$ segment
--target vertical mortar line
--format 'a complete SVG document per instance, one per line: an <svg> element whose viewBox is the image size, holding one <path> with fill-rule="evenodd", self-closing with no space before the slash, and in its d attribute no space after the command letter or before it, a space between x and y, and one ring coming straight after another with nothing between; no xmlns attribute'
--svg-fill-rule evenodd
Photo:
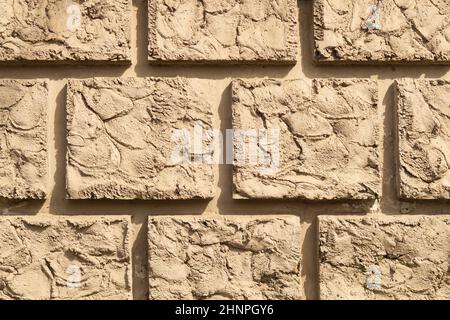
<svg viewBox="0 0 450 320"><path fill-rule="evenodd" d="M319 235L320 237L319 228L319 223L317 219L314 221L315 224L313 228L314 232L315 245L314 256L314 260L315 258L314 264L316 268L316 273L314 278L315 290L315 296L312 298L319 301L320 297L320 262L319 241Z"/></svg>
<svg viewBox="0 0 450 320"><path fill-rule="evenodd" d="M123 75L127 77L137 77L136 69L139 63L138 59L143 58L139 56L139 47L143 44L138 44L141 39L137 33L141 31L139 25L140 21L139 21L142 10L146 10L143 4L146 0L131 0L130 9L130 16L131 14L130 23L130 33L131 33L130 37L131 57L131 65L127 66L127 68Z"/></svg>
<svg viewBox="0 0 450 320"><path fill-rule="evenodd" d="M147 300L149 292L148 261L148 253L147 236L148 232L147 223L147 215L131 215L131 228L132 232L131 239L131 245L132 283L132 292L133 300Z"/></svg>
<svg viewBox="0 0 450 320"><path fill-rule="evenodd" d="M386 80L379 82L380 92L383 91L383 100L380 99L380 101L384 116L382 124L384 130L382 144L383 145L382 152L383 159L382 176L382 194L380 206L383 214L391 214L399 210L398 206L397 195L395 183L396 171L397 170L395 157L398 149L396 147L396 134L395 130L396 126L396 119L395 114L396 110L395 105L395 93L393 89L393 80Z"/></svg>
<svg viewBox="0 0 450 320"><path fill-rule="evenodd" d="M394 178L393 180L394 184L393 197L396 197L396 199L399 199L400 193L400 151L399 128L398 105L398 96L397 98L398 91L396 82L394 79L393 84L393 111L392 109L393 124L392 129L394 130L393 134L394 156L394 165L395 165L393 174Z"/></svg>
<svg viewBox="0 0 450 320"><path fill-rule="evenodd" d="M377 139L379 145L378 149L379 155L379 172L380 178L379 187L381 192L378 200L378 204L377 213L382 213L383 204L384 198L384 182L386 177L384 173L386 166L385 160L386 158L385 137L388 133L388 129L385 124L385 120L388 115L388 109L383 102L383 98L386 94L382 86L380 77L378 72L373 78L376 82L377 88L377 113L378 117L377 118L379 129Z"/></svg>
<svg viewBox="0 0 450 320"><path fill-rule="evenodd" d="M136 211L131 213L131 228L132 232L131 239L132 288L132 296L133 300L147 300L149 295L148 258L147 229L148 213L146 212L140 214ZM141 64L139 60L144 58L139 55L139 47L146 44L138 43L144 39L137 34L140 32L140 19L142 11L146 10L146 0L132 0L130 6L130 29L131 35L130 40L132 63L126 70L123 76L130 77L138 77L136 68Z"/></svg>
<svg viewBox="0 0 450 320"><path fill-rule="evenodd" d="M318 296L318 280L317 282L319 271L317 261L317 255L316 251L318 250L317 239L317 215L304 213L298 214L293 213L300 218L302 236L301 243L301 269L303 297L307 300L315 300Z"/></svg>
<svg viewBox="0 0 450 320"><path fill-rule="evenodd" d="M232 151L226 148L227 144L231 144L231 149L233 148L233 142L231 137L227 137L226 130L228 129L232 129L232 94L231 85L233 78L230 77L223 80L222 90L220 91L221 99L217 99L218 103L215 107L214 112L214 116L217 121L215 125L217 125L223 137L223 151L222 158L223 164L218 165L218 170L215 170L217 177L217 184L215 200L216 202L216 210L218 215L235 214L241 214L245 212L241 206L232 199L233 191L233 164L227 164L227 152ZM229 212L233 210L238 210L238 212Z"/></svg>
<svg viewBox="0 0 450 320"><path fill-rule="evenodd" d="M43 207L44 211L52 214L52 204L54 196L55 188L55 180L58 179L57 174L57 162L58 162L56 149L58 149L55 130L57 125L60 123L56 120L55 115L57 107L57 91L55 87L57 80L47 79L49 88L48 87L49 92L47 106L47 141L48 171L48 175L47 179L48 189L48 193L47 198ZM43 213L41 209L39 213Z"/></svg>
<svg viewBox="0 0 450 320"><path fill-rule="evenodd" d="M51 183L51 192L49 196L47 210L52 214L58 215L63 214L67 214L68 210L65 200L65 185L66 143L66 86L69 76L64 75L63 79L52 79L51 82L52 93L49 95L51 100L49 104L50 120L49 127L51 134L48 139L51 146L51 151L49 154L49 158L52 163L50 175Z"/></svg>

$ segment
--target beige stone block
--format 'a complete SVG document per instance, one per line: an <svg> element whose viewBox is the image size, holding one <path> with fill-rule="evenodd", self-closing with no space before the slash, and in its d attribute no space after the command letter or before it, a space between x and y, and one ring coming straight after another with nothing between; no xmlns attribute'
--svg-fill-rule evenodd
<svg viewBox="0 0 450 320"><path fill-rule="evenodd" d="M402 216L379 216L365 217L323 216L319 217L319 231L320 295L321 299L423 299L450 299L450 277L448 272L450 253L450 216Z"/></svg>
<svg viewBox="0 0 450 320"><path fill-rule="evenodd" d="M150 219L148 232L149 242L149 265L150 299L284 299L299 299L303 297L303 289L301 285L301 271L300 220L296 217L280 217L275 218L265 217L159 217Z"/></svg>
<svg viewBox="0 0 450 320"><path fill-rule="evenodd" d="M131 267L129 230L130 224L129 218L125 217L43 217L0 217L0 286L0 300L22 299L29 300L116 299L131 299Z"/></svg>
<svg viewBox="0 0 450 320"><path fill-rule="evenodd" d="M79 63L98 62L112 63L117 62L131 62L130 37L131 0L93 0L83 1L61 0L36 1L22 0L1 0L0 4L2 9L2 14L0 18L0 62L26 61L31 62L75 62Z"/></svg>
<svg viewBox="0 0 450 320"><path fill-rule="evenodd" d="M48 161L47 146L47 123L48 89L47 82L38 80L0 80L0 197L11 199L44 199L47 194Z"/></svg>
<svg viewBox="0 0 450 320"><path fill-rule="evenodd" d="M365 0L314 0L314 22L315 58L317 62L370 63L433 63L446 64L450 63L450 2L446 0L422 0L418 1L408 0L385 0L381 1Z"/></svg>
<svg viewBox="0 0 450 320"><path fill-rule="evenodd" d="M450 172L449 168L450 154L450 81L442 80L424 80L402 79L396 81L396 95L398 118L398 190L400 198L413 199L450 199Z"/></svg>
<svg viewBox="0 0 450 320"><path fill-rule="evenodd" d="M202 199L212 198L214 191L214 180L212 164L196 159L190 163L191 158L195 158L194 136L193 132L197 126L207 130L212 129L212 114L211 107L200 92L201 88L191 85L193 80L178 78L132 78L110 79L99 78L84 80L71 80L68 85L67 118L67 196L71 199ZM206 138L200 140L200 146L206 150L207 142ZM188 152L189 159L181 158ZM187 152L177 152L188 148Z"/></svg>
<svg viewBox="0 0 450 320"><path fill-rule="evenodd" d="M186 63L203 62L243 63L247 62L272 63L295 63L299 44L297 1L293 0L241 0L177 0L173 1L157 0L149 0L149 61L158 63L169 62L182 62Z"/></svg>
<svg viewBox="0 0 450 320"><path fill-rule="evenodd" d="M267 80L237 80L232 84L233 104L233 127L235 131L234 148L234 198L239 199L261 198L268 199L292 198L314 200L361 199L375 199L381 194L378 142L379 130L377 82L366 79L319 79L313 80L301 79L281 81Z"/></svg>

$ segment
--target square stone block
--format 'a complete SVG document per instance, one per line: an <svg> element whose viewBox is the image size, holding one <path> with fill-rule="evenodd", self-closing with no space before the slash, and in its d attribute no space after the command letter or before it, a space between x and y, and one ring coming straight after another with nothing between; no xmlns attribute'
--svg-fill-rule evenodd
<svg viewBox="0 0 450 320"><path fill-rule="evenodd" d="M131 252L129 240L129 218L121 217L0 217L0 300L66 300L131 299Z"/></svg>
<svg viewBox="0 0 450 320"><path fill-rule="evenodd" d="M381 1L367 0L314 0L314 23L315 57L316 61L327 63L429 63L450 64L450 2L446 0L422 0L418 1L406 0L385 0Z"/></svg>
<svg viewBox="0 0 450 320"><path fill-rule="evenodd" d="M374 199L380 195L380 176L378 142L379 121L377 111L378 100L377 85L375 81L364 79L324 79L308 80L304 79L280 81L279 80L236 80L232 84L233 104L234 156L234 199L249 199L253 198L272 199L294 198L311 200Z"/></svg>
<svg viewBox="0 0 450 320"><path fill-rule="evenodd" d="M192 86L190 80L179 78L133 78L111 79L71 80L68 86L67 117L67 195L69 199L205 199L212 198L214 191L214 180L212 164L196 159L205 148L196 152L194 131L198 128L205 130L212 130L212 115L211 108L198 87ZM200 146L206 148L208 138L200 139Z"/></svg>
<svg viewBox="0 0 450 320"><path fill-rule="evenodd" d="M293 0L178 0L171 1L158 0L149 0L149 61L158 63L171 62L182 62L186 63L203 62L242 63L295 63L299 44L297 1Z"/></svg>
<svg viewBox="0 0 450 320"><path fill-rule="evenodd" d="M93 0L83 1L61 0L36 1L24 0L1 0L2 14L0 21L0 62L17 62L22 61L43 63L48 62L82 63L95 62L115 63L120 62L131 62L130 37L131 0Z"/></svg>
<svg viewBox="0 0 450 320"><path fill-rule="evenodd" d="M11 199L44 199L47 194L48 163L47 144L47 118L48 96L48 86L46 81L34 80L0 80L0 197Z"/></svg>
<svg viewBox="0 0 450 320"><path fill-rule="evenodd" d="M398 146L399 150L398 159L398 192L400 197L406 199L450 199L450 172L449 168L450 154L450 81L444 80L423 80L404 79L396 81L396 95L398 118Z"/></svg>
<svg viewBox="0 0 450 320"><path fill-rule="evenodd" d="M265 217L246 218L242 217L225 218L219 217L159 217L150 219L148 232L149 242L149 265L150 299L160 300L169 299L283 299L302 299L301 272L300 268L301 256L300 220L296 217L279 217L275 218Z"/></svg>
<svg viewBox="0 0 450 320"><path fill-rule="evenodd" d="M407 216L403 215L394 217L382 216L363 217L327 216L319 216L319 253L320 275L320 299L343 299L347 300L360 299L392 299L401 300L408 299L429 300L450 298L450 277L449 273L450 245L450 216Z"/></svg>

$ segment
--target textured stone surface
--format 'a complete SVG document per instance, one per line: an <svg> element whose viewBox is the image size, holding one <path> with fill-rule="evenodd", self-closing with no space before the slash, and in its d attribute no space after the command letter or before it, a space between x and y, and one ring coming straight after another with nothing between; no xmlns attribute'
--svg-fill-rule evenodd
<svg viewBox="0 0 450 320"><path fill-rule="evenodd" d="M129 218L121 217L108 218L92 217L75 218L35 217L31 218L19 217L2 217L0 221L0 294L0 300L19 299L45 300L54 299L129 299L131 295L131 271L129 233Z"/></svg>
<svg viewBox="0 0 450 320"><path fill-rule="evenodd" d="M297 5L296 0L153 0L149 0L149 60L159 62L177 61L186 62L215 62L219 61L228 62L255 62L292 63L296 61L296 57L299 39L297 22L298 18Z"/></svg>
<svg viewBox="0 0 450 320"><path fill-rule="evenodd" d="M300 261L301 254L300 243L300 224L298 217L279 217L275 218L263 217L246 218L242 217L225 218L189 217L177 218L162 217L149 219L149 255L150 299L298 299L302 297Z"/></svg>
<svg viewBox="0 0 450 320"><path fill-rule="evenodd" d="M403 216L393 217L380 216L376 217L319 217L320 275L320 299L450 299L450 278L449 269L450 247L450 216L436 216L432 217L418 216Z"/></svg>
<svg viewBox="0 0 450 320"><path fill-rule="evenodd" d="M12 199L42 199L46 197L47 175L47 113L48 93L47 82L43 81L13 80L0 80L0 197Z"/></svg>
<svg viewBox="0 0 450 320"><path fill-rule="evenodd" d="M94 61L114 62L125 61L130 61L130 13L131 7L130 0L88 0L84 1L56 0L37 1L33 0L0 0L0 5L2 12L0 19L0 61L37 61L41 62L56 61L73 62Z"/></svg>
<svg viewBox="0 0 450 320"><path fill-rule="evenodd" d="M68 118L67 191L69 199L95 199L99 198L118 199L178 199L209 198L213 196L213 178L212 165L200 163L173 163L172 157L177 140L172 139L175 130L184 130L192 132L196 123L202 123L204 130L212 128L212 115L210 106L194 88L187 79L125 78L123 79L106 79L72 80L68 86Z"/></svg>
<svg viewBox="0 0 450 320"><path fill-rule="evenodd" d="M421 62L450 63L450 2L446 0L385 0L381 1L371 0L314 0L315 50L315 56L318 62L375 62L379 63L400 62Z"/></svg>
<svg viewBox="0 0 450 320"><path fill-rule="evenodd" d="M371 199L380 195L380 187L378 145L377 86L375 81L350 79L346 80L331 79L329 80L289 80L282 82L275 80L248 81L238 80L233 83L233 126L234 130L265 129L271 130L279 129L278 153L275 148L259 146L259 152L271 161L270 165L261 161L250 163L247 152L244 161L236 159L234 170L234 198L287 198L322 199ZM241 148L235 139L235 152ZM250 147L250 140L245 140L245 145ZM276 154L280 155L276 165ZM269 167L273 168L267 173Z"/></svg>
<svg viewBox="0 0 450 320"><path fill-rule="evenodd" d="M450 172L449 168L450 154L450 81L442 80L423 80L403 79L397 81L396 95L398 114L398 129L399 155L398 160L399 194L401 198L420 199L450 199Z"/></svg>

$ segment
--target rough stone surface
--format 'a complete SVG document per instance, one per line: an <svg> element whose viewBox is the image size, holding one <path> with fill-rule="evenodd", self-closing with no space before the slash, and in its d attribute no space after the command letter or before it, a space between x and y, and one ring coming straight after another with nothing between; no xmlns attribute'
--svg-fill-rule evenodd
<svg viewBox="0 0 450 320"><path fill-rule="evenodd" d="M376 82L371 80L341 79L328 80L289 80L281 82L276 80L234 81L232 86L233 98L233 129L245 131L244 148L245 159L238 159L237 154L242 151L242 147L235 138L234 198L301 198L313 200L320 199L373 199L380 195L380 183L378 145L378 122L377 107L378 99ZM248 134L249 129L259 130L259 139L264 138L259 129L279 130L277 148L272 145L258 144L259 159L254 163L250 162L249 151L252 144ZM266 138L269 142L274 133L267 130Z"/></svg>
<svg viewBox="0 0 450 320"><path fill-rule="evenodd" d="M189 217L177 218L162 217L149 219L149 255L150 299L298 299L302 297L300 261L301 254L300 241L300 223L298 217L279 217L275 218L263 217L245 218L241 217L225 218Z"/></svg>
<svg viewBox="0 0 450 320"><path fill-rule="evenodd" d="M47 82L43 81L13 80L0 80L0 197L11 199L42 199L46 197L47 177L47 115L48 91Z"/></svg>
<svg viewBox="0 0 450 320"><path fill-rule="evenodd" d="M0 19L0 61L6 62L13 61L28 61L47 62L51 61L72 62L98 61L111 62L130 61L131 57L130 42L130 13L131 7L130 0L88 0L84 1L58 0L37 1L33 0L0 0L0 5L2 12Z"/></svg>
<svg viewBox="0 0 450 320"><path fill-rule="evenodd" d="M450 154L450 81L444 80L423 80L403 79L397 81L396 95L398 114L398 143L399 147L398 166L398 182L399 194L401 198L416 199L450 199L450 172L449 168Z"/></svg>
<svg viewBox="0 0 450 320"><path fill-rule="evenodd" d="M449 272L450 246L450 216L409 216L388 217L384 216L372 217L319 217L320 275L320 299L450 299L450 276Z"/></svg>
<svg viewBox="0 0 450 320"><path fill-rule="evenodd" d="M219 62L250 62L295 63L299 39L297 22L298 18L297 2L294 0L154 0L149 0L149 60L157 62Z"/></svg>
<svg viewBox="0 0 450 320"><path fill-rule="evenodd" d="M314 18L315 58L320 62L375 62L379 63L400 62L415 62L450 63L450 2L446 0L385 0L381 1L371 0L315 0L314 11Z"/></svg>
<svg viewBox="0 0 450 320"><path fill-rule="evenodd" d="M170 79L144 78L101 79L71 80L68 86L68 112L67 194L70 199L180 199L209 198L213 196L214 182L212 166L204 163L174 162L172 156L178 141L173 139L176 130L193 131L195 124L201 123L204 130L212 129L212 113L209 105L187 79L177 78Z"/></svg>
<svg viewBox="0 0 450 320"><path fill-rule="evenodd" d="M131 270L129 236L129 218L121 217L108 218L92 217L75 218L35 217L2 217L0 221L0 294L0 300L21 299L31 300L65 299L131 299Z"/></svg>

